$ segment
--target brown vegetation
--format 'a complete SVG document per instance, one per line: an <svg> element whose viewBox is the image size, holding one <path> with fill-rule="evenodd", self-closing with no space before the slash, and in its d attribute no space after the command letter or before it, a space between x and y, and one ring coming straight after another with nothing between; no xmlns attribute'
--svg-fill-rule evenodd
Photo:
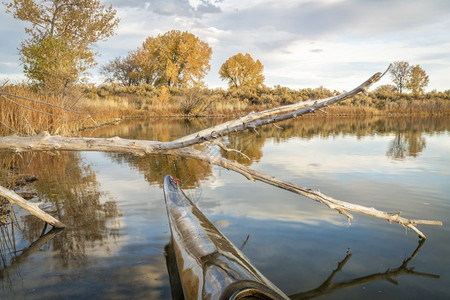
<svg viewBox="0 0 450 300"><path fill-rule="evenodd" d="M79 89L70 100L62 100L58 97L46 97L24 84L6 85L0 91L0 135L16 134L31 135L44 131L63 135L72 134L84 128L95 127L129 117L138 118L153 117L240 116L252 111L257 111L310 99L324 98L339 94L337 91L331 91L323 87L295 90L280 86L251 89L242 88L232 91L196 87L192 88L168 88L164 86L158 88L144 84L136 86L103 85L98 87L88 86ZM423 95L400 93L395 92L395 87L386 84L365 95L359 94L323 111L318 111L316 115L372 116L377 115L450 115L450 90L443 92L432 91Z"/></svg>
<svg viewBox="0 0 450 300"><path fill-rule="evenodd" d="M331 91L323 87L294 90L286 87L276 86L274 88L264 87L256 89L239 89L232 91L226 91L222 89L207 89L193 88L189 89L165 88L163 92L159 89L148 85L130 86L105 85L98 87L89 87L85 89L87 96L83 103L92 106L101 107L108 103L115 102L115 106L127 107L149 116L207 116L240 115L252 111L259 111L276 106L289 104L307 100L330 97L340 93L336 91ZM450 91L440 92L434 91L421 95L398 93L392 90L390 86L382 86L366 95L360 94L346 100L335 106L329 108L326 112L332 115L403 115L418 114L425 115L450 114ZM160 99L163 94L165 99Z"/></svg>

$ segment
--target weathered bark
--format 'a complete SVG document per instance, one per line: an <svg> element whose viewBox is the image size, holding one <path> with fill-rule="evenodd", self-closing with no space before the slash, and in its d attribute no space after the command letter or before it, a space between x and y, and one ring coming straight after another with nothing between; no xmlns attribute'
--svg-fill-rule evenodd
<svg viewBox="0 0 450 300"><path fill-rule="evenodd" d="M7 189L1 186L0 187L0 195L8 200L13 204L16 204L42 220L47 223L57 228L64 228L65 226L64 224L55 218L45 212L39 208L40 203L33 203L29 202L18 195L13 191Z"/></svg>
<svg viewBox="0 0 450 300"><path fill-rule="evenodd" d="M80 151L98 151L127 153L135 155L158 154L163 153L193 158L215 164L237 172L252 180L258 180L307 197L322 203L346 216L350 222L353 217L348 211L365 214L399 224L413 230L422 238L426 238L424 234L415 227L415 225L435 225L442 226L442 221L412 220L400 217L400 213L388 213L371 208L334 199L321 193L248 168L236 162L219 157L209 155L188 146L215 139L233 132L249 129L254 129L258 126L274 123L313 112L317 109L340 101L365 91L385 74L387 70L383 74L377 73L353 90L337 96L319 100L301 102L256 113L251 113L245 117L230 121L169 142L149 141L114 138L83 138L52 136L45 132L35 136L21 137L14 135L0 138L0 151L53 151L57 150Z"/></svg>

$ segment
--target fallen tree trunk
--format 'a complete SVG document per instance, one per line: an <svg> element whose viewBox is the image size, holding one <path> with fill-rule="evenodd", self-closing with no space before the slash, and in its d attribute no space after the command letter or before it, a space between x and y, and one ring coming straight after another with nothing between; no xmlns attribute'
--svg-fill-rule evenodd
<svg viewBox="0 0 450 300"><path fill-rule="evenodd" d="M26 210L37 217L56 228L64 228L65 226L64 224L39 208L40 203L32 203L24 199L18 195L13 191L0 186L0 196L6 198L10 203L18 205L25 210Z"/></svg>
<svg viewBox="0 0 450 300"><path fill-rule="evenodd" d="M19 137L15 135L0 137L0 151L8 150L17 152L26 151L52 151L57 150L80 151L86 151L86 149L94 151L117 152L126 152L133 151L133 153L139 155L164 153L169 150L183 148L215 139L233 132L241 131L258 127L264 125L275 123L307 114L324 107L341 101L357 94L361 92L365 92L371 85L379 80L385 73L376 73L367 80L357 87L350 91L337 96L316 100L303 101L290 105L283 106L255 113L253 112L244 117L223 123L215 126L180 138L169 142L135 140L115 138L83 138L55 136L50 136L49 132L44 132L36 136L24 137Z"/></svg>
<svg viewBox="0 0 450 300"><path fill-rule="evenodd" d="M435 225L442 226L442 221L412 220L400 217L400 213L388 213L371 208L334 199L321 193L248 168L236 162L228 160L218 156L207 154L187 146L203 143L231 133L248 129L254 129L258 126L269 124L310 113L325 106L338 102L365 91L385 74L387 70L383 73L377 73L357 87L350 91L340 95L320 100L301 102L256 113L251 113L245 117L230 121L169 142L149 141L114 138L83 138L52 136L46 132L31 137L21 137L14 135L0 138L0 151L53 151L57 150L80 151L99 151L123 153L127 153L135 155L160 154L164 153L192 158L205 161L209 163L218 165L237 172L252 180L258 180L301 195L322 203L346 216L350 222L353 217L349 211L365 214L399 224L413 230L422 238L427 238L415 225Z"/></svg>

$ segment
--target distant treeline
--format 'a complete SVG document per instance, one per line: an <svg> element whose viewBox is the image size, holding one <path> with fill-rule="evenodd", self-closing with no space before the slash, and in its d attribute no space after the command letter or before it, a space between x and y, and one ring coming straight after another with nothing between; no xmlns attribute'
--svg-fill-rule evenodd
<svg viewBox="0 0 450 300"><path fill-rule="evenodd" d="M119 106L151 112L159 112L163 111L167 114L195 115L221 115L238 114L253 110L260 110L281 105L285 105L303 101L330 97L342 93L337 91L331 91L323 87L301 89L297 90L284 87L278 85L272 88L264 86L256 89L247 89L243 88L232 90L225 90L220 88L212 89L198 87L190 88L168 88L164 86L157 88L151 85L143 84L136 86L122 86L115 84L108 85L84 87L84 91L90 105L106 107L102 103L114 103ZM450 114L450 90L442 92L434 91L420 94L408 93L398 93L394 85L382 85L366 95L361 94L343 101L337 105L330 107L327 112L333 114L357 115L396 114Z"/></svg>

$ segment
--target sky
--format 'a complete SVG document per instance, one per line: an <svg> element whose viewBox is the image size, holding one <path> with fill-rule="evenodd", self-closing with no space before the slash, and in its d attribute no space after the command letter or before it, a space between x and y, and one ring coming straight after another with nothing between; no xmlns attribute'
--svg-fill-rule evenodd
<svg viewBox="0 0 450 300"><path fill-rule="evenodd" d="M255 60L259 59L264 66L265 84L270 87L277 85L286 86L294 89L324 87L336 91L350 90L377 72L384 71L392 61L406 61L413 65L419 65L428 73L430 80L427 91L435 90L442 91L450 89L450 0L250 0L102 0L102 4L114 6L121 21L115 35L105 42L98 42L94 49L102 55L96 59L100 65L91 71L90 81L100 84L105 80L99 75L99 67L116 57L122 57L141 46L145 39L174 29L193 33L212 47L211 69L203 81L211 88L228 86L219 77L218 73L221 66L228 58L238 53L249 53ZM7 15L3 4L0 13L0 82L5 79L16 81L23 79L18 50L21 41L27 37L24 31L26 24ZM377 84L392 84L390 76L386 76Z"/></svg>

